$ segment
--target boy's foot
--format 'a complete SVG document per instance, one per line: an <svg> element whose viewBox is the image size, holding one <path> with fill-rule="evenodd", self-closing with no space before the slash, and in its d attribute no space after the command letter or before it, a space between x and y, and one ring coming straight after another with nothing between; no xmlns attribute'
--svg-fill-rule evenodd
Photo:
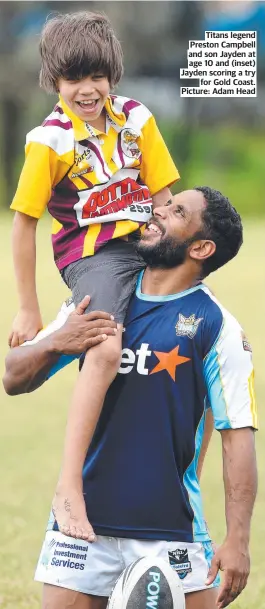
<svg viewBox="0 0 265 609"><path fill-rule="evenodd" d="M83 495L81 491L73 490L69 490L69 485L67 488L58 484L52 504L52 510L60 531L64 534L71 537L91 542L96 541L96 536L86 514L86 508Z"/></svg>

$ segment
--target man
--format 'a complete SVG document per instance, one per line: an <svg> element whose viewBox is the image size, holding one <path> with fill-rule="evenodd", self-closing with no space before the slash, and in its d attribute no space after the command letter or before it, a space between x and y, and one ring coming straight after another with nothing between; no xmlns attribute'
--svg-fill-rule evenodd
<svg viewBox="0 0 265 609"><path fill-rule="evenodd" d="M51 517L35 579L45 582L43 609L104 609L112 586L125 566L145 554L155 553L168 559L181 578L186 596L186 609L222 609L235 599L245 586L249 572L249 537L251 516L256 493L257 480L253 429L257 427L252 377L253 373L250 348L237 321L219 304L201 280L234 257L242 244L242 227L239 215L222 194L205 186L178 194L167 205L156 209L137 248L148 265L139 282L128 312L120 370L108 393L85 463L83 475L87 513L97 536L96 543L77 542L61 534ZM74 341L70 332L76 337L77 321L91 321L73 313L63 327L66 306L52 328L61 327L38 342L12 350L7 358L4 385L10 394L33 389L70 359ZM196 470L201 449L205 417L208 407L212 410L216 429L220 431L223 450L223 469L227 531L224 543L213 553L202 510L200 489ZM108 327L106 334L114 331L113 324L103 313L98 323ZM217 591L219 569L225 572L221 590ZM102 341L102 325L95 340ZM84 350L79 337L79 352Z"/></svg>

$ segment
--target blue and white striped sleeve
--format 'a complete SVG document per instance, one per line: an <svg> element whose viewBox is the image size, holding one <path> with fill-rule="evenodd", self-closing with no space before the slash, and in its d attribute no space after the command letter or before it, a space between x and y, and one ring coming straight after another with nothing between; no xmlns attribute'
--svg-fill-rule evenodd
<svg viewBox="0 0 265 609"><path fill-rule="evenodd" d="M223 324L217 339L204 360L204 375L209 403L212 410L216 429L233 429L247 427L257 428L257 410L253 383L254 373L252 359L251 348L240 325L234 317L225 310L222 310L223 318Z"/></svg>

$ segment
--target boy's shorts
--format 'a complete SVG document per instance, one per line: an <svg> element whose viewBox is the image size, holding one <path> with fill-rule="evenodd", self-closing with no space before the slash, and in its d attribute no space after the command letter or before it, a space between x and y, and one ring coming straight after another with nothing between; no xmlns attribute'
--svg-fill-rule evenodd
<svg viewBox="0 0 265 609"><path fill-rule="evenodd" d="M64 280L71 291L75 306L88 294L91 298L87 311L100 310L107 312L114 315L115 321L123 324L130 299L135 289L138 274L146 265L140 256L136 251L134 244L120 239L111 240L94 255L83 258L67 266L61 273Z"/></svg>
<svg viewBox="0 0 265 609"><path fill-rule="evenodd" d="M188 543L167 541L139 540L98 536L96 542L90 543L68 537L57 531L48 530L41 552L35 575L35 581L41 582L77 591L85 594L108 597L122 571L133 562L144 556L154 555L159 556L170 562L173 569L176 573L176 577L180 577L185 593L193 592L219 586L220 580L219 575L211 586L205 586L208 571L213 555L212 542Z"/></svg>

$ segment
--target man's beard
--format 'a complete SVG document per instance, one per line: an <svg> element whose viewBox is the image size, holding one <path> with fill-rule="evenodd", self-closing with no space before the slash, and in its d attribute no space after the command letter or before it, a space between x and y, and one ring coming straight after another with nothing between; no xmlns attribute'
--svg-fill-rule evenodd
<svg viewBox="0 0 265 609"><path fill-rule="evenodd" d="M157 243L148 245L148 243L143 237L136 245L137 252L142 256L148 267L153 268L163 268L168 269L177 267L181 265L185 262L186 258L187 249L194 239L188 239L185 241L181 242L169 236L164 238L162 237Z"/></svg>

